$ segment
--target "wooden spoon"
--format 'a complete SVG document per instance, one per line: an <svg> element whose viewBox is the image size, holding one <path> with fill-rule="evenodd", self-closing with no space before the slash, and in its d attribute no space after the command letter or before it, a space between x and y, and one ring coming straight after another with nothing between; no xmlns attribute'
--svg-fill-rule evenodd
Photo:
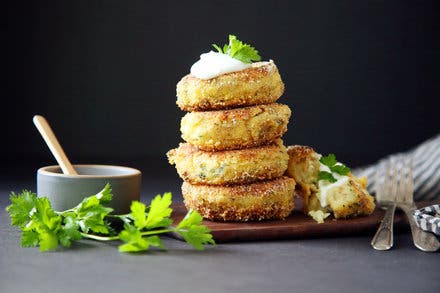
<svg viewBox="0 0 440 293"><path fill-rule="evenodd" d="M36 114L33 118L33 122L48 146L53 155L60 166L64 174L73 175L78 175L78 174L70 162L62 148L53 131L47 121L44 117Z"/></svg>

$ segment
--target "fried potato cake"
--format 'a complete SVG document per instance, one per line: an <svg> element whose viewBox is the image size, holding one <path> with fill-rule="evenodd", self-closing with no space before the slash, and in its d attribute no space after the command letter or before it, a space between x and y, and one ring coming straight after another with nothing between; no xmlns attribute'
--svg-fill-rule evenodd
<svg viewBox="0 0 440 293"><path fill-rule="evenodd" d="M287 126L291 113L289 106L273 103L272 104L262 105L226 110L199 112L191 112L186 114L181 121L181 128L182 138L187 142L205 151L214 151L238 149L260 146L269 143L278 138L287 131Z"/></svg>
<svg viewBox="0 0 440 293"><path fill-rule="evenodd" d="M303 198L304 204L304 211L306 214L310 212L319 210L332 212L335 218L346 218L361 215L369 215L375 210L374 198L370 195L366 189L366 178L358 178L349 173L345 181L341 184L336 184L328 189L325 197L327 206L323 208L320 201L321 196L318 181L318 174L320 170L320 155L314 151L311 147L297 145L288 147L289 161L288 168L286 172L287 176L294 178L297 184L295 190L296 193Z"/></svg>
<svg viewBox="0 0 440 293"><path fill-rule="evenodd" d="M205 218L212 220L225 221L257 221L273 219L284 219L290 214L294 206L293 196L294 196L295 181L291 178L285 176L274 180L241 185L227 186L194 185L184 181L182 187L182 191L186 208L198 211Z"/></svg>
<svg viewBox="0 0 440 293"><path fill-rule="evenodd" d="M275 102L284 93L284 85L274 61L253 63L251 68L235 72L224 74L212 79L205 80L197 78L190 74L182 78L177 85L177 104L183 111L194 111L215 110L271 103Z"/></svg>
<svg viewBox="0 0 440 293"><path fill-rule="evenodd" d="M182 179L193 184L226 185L244 183L273 179L282 176L286 170L289 157L281 139L277 139L274 143L260 147L237 150L210 152L203 151L192 145L187 143L181 143L178 148L170 150L167 154L170 164L175 164L177 171Z"/></svg>

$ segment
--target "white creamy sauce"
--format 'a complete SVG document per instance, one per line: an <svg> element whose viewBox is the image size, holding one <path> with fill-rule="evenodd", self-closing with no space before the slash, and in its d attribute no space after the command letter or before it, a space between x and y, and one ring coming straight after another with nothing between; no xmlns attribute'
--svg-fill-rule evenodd
<svg viewBox="0 0 440 293"><path fill-rule="evenodd" d="M326 180L319 180L318 184L319 186L319 191L317 195L320 201L320 203L323 208L327 207L327 195L329 191L333 188L344 185L348 181L349 177L347 176L343 176L336 173L333 173L330 171L329 167L320 163L320 171L324 171L332 173L333 176L337 181L333 183L331 183Z"/></svg>
<svg viewBox="0 0 440 293"><path fill-rule="evenodd" d="M207 53L201 54L200 60L193 64L190 71L192 75L200 79L210 79L221 75L227 73L239 71L249 68L253 65L244 63L239 60L233 58L228 55L217 52L211 51Z"/></svg>

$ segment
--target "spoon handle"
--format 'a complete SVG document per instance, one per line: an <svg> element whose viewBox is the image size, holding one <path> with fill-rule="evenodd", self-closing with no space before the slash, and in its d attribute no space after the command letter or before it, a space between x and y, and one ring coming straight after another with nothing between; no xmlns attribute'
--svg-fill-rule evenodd
<svg viewBox="0 0 440 293"><path fill-rule="evenodd" d="M73 175L79 175L73 167L66 155L56 137L53 131L47 121L44 117L36 114L33 118L33 122L48 146L62 170L64 174Z"/></svg>

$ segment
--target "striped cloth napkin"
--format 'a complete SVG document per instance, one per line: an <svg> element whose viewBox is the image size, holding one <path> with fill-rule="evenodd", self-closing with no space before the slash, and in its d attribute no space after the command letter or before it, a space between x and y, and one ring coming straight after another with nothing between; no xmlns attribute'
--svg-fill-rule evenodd
<svg viewBox="0 0 440 293"><path fill-rule="evenodd" d="M438 235L440 235L440 205L436 204L438 205L433 205L414 211L414 217L416 221L416 222L420 228L426 231L432 232Z"/></svg>
<svg viewBox="0 0 440 293"><path fill-rule="evenodd" d="M375 183L375 175L376 171L385 170L385 165L390 159L392 164L397 164L402 160L413 158L414 174L414 201L429 201L440 200L440 133L438 135L424 142L413 149L403 153L394 154L387 157L372 165L362 168L354 169L353 172L356 176L366 176L369 181L367 188L371 193ZM421 229L440 235L440 205L436 204L416 210L413 214L417 224Z"/></svg>
<svg viewBox="0 0 440 293"><path fill-rule="evenodd" d="M432 201L440 198L440 133L438 135L424 142L413 149L403 153L399 153L388 156L374 164L366 167L354 169L353 174L359 177L366 176L369 182L367 188L371 193L375 183L375 173L379 170L384 170L387 162L391 159L391 164L397 164L400 160L413 157L414 175L414 201Z"/></svg>

